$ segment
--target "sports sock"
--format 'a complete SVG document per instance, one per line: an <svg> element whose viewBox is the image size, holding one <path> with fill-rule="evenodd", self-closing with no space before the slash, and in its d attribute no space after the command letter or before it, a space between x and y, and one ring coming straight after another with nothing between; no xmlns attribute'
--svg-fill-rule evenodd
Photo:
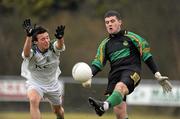
<svg viewBox="0 0 180 119"><path fill-rule="evenodd" d="M103 105L103 107L105 111L109 109L109 104L106 100Z"/></svg>
<svg viewBox="0 0 180 119"><path fill-rule="evenodd" d="M123 97L120 92L116 91L112 91L114 92L108 97L106 101L109 102L111 108L112 107L113 107L121 103L123 99Z"/></svg>

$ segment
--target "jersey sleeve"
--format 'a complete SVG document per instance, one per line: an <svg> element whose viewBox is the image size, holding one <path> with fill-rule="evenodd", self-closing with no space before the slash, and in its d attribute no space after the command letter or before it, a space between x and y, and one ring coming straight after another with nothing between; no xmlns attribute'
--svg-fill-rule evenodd
<svg viewBox="0 0 180 119"><path fill-rule="evenodd" d="M65 45L64 43L61 49L57 49L56 46L57 42L56 40L53 44L53 48L54 52L58 55L60 55L60 51L61 52L65 51Z"/></svg>
<svg viewBox="0 0 180 119"><path fill-rule="evenodd" d="M129 32L125 35L130 38L139 51L141 56L141 59L145 62L148 58L152 56L152 54L150 52L150 47L147 41L140 36L132 32Z"/></svg>
<svg viewBox="0 0 180 119"><path fill-rule="evenodd" d="M152 56L148 58L145 62L146 64L149 68L154 75L157 71L158 73L158 67L154 60Z"/></svg>
<svg viewBox="0 0 180 119"><path fill-rule="evenodd" d="M102 41L97 50L97 52L95 58L92 62L92 65L94 65L101 70L102 70L102 69L105 65L107 60L105 54L105 49L106 43L107 43L109 39L107 37L106 39Z"/></svg>

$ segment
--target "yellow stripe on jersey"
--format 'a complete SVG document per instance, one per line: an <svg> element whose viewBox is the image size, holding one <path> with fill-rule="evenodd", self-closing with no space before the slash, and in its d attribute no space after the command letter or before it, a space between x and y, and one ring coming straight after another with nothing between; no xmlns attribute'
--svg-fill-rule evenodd
<svg viewBox="0 0 180 119"><path fill-rule="evenodd" d="M136 36L128 34L126 36L133 38L138 44L140 54L142 57L142 51L143 53L142 49L142 46L139 40Z"/></svg>

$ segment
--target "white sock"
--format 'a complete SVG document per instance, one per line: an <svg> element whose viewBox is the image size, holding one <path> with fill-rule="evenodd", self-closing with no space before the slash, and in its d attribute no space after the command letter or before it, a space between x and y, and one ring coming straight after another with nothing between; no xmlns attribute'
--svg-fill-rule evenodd
<svg viewBox="0 0 180 119"><path fill-rule="evenodd" d="M109 103L106 101L105 100L103 107L106 112L109 108Z"/></svg>

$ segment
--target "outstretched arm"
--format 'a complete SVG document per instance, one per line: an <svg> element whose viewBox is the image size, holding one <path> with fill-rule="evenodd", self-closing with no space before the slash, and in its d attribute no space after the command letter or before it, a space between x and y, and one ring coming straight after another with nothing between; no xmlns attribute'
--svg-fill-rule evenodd
<svg viewBox="0 0 180 119"><path fill-rule="evenodd" d="M26 39L24 45L23 52L25 57L29 57L30 56L30 52L32 44L32 36L34 31L32 26L31 21L30 19L25 19L23 23L23 27L26 32L26 36L27 34Z"/></svg>
<svg viewBox="0 0 180 119"><path fill-rule="evenodd" d="M24 42L23 52L25 57L29 57L30 56L30 52L32 44L32 38L27 36L26 39L25 44Z"/></svg>
<svg viewBox="0 0 180 119"><path fill-rule="evenodd" d="M158 73L158 67L154 60L152 56L150 56L145 62L146 64L152 72L154 75L157 71Z"/></svg>
<svg viewBox="0 0 180 119"><path fill-rule="evenodd" d="M145 62L154 75L156 79L157 79L159 83L162 87L163 88L163 92L166 93L171 92L172 88L172 86L170 82L168 81L168 77L166 76L162 76L158 69L158 68L155 62L152 57L152 56L148 58Z"/></svg>
<svg viewBox="0 0 180 119"><path fill-rule="evenodd" d="M106 63L105 50L106 43L107 43L109 39L107 39L107 38L103 40L98 48L97 52L96 57L92 62L91 71L92 69L92 76L95 76L98 72L102 70L102 69ZM89 79L89 80L83 83L82 84L83 87L91 87L91 85L92 79Z"/></svg>
<svg viewBox="0 0 180 119"><path fill-rule="evenodd" d="M94 65L91 66L92 73L92 77L96 75L100 70L99 68ZM82 86L86 88L88 87L89 89L91 87L92 79L93 78L89 79L88 81L82 83Z"/></svg>
<svg viewBox="0 0 180 119"><path fill-rule="evenodd" d="M65 26L61 25L57 27L56 31L55 36L58 40L57 41L56 48L58 49L62 49L64 44L64 36L63 38L64 34Z"/></svg>
<svg viewBox="0 0 180 119"><path fill-rule="evenodd" d="M164 92L166 93L171 91L172 90L172 86L170 82L168 81L168 77L164 76L161 76L161 73L159 71L157 66L152 57L152 54L150 52L150 47L147 41L138 35L132 32L129 32L125 35L130 38L139 51L140 54L142 59L147 65L154 75L155 77L159 82L159 83L162 87Z"/></svg>

